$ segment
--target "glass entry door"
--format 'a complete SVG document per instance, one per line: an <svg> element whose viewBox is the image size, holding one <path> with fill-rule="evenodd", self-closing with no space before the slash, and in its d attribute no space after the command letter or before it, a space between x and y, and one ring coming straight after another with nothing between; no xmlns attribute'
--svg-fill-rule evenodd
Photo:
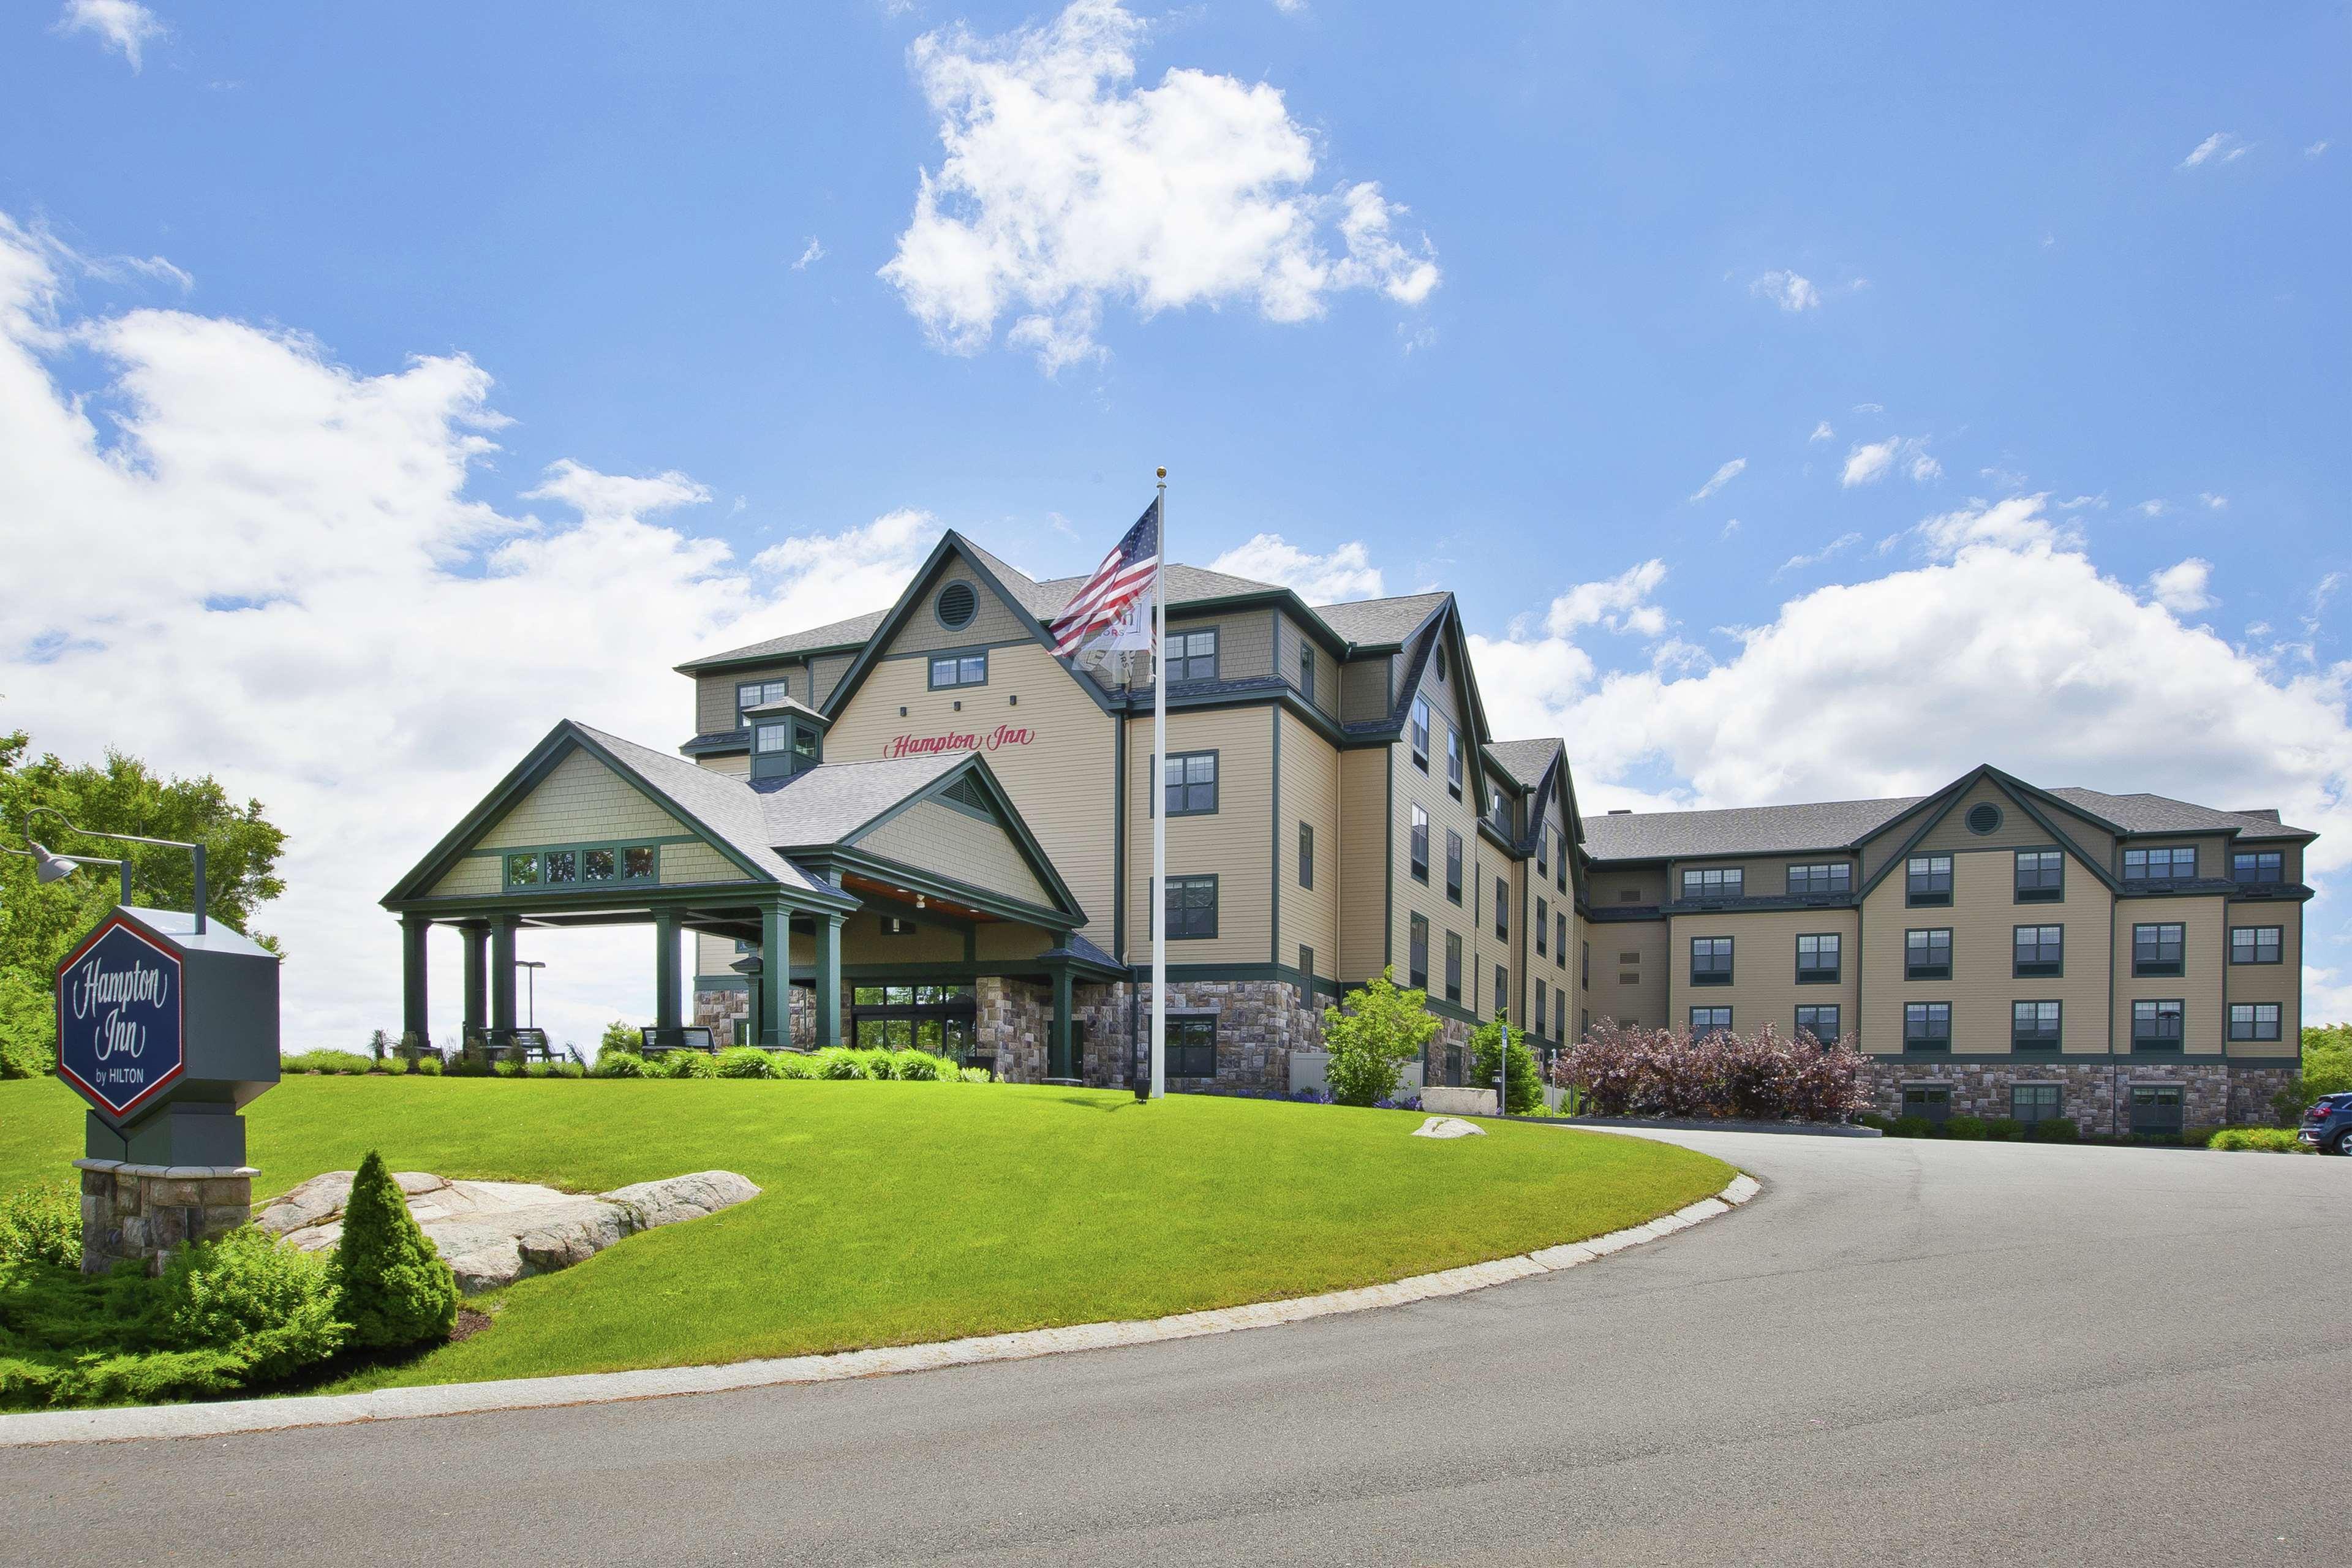
<svg viewBox="0 0 2352 1568"><path fill-rule="evenodd" d="M858 1047L893 1049L918 1048L964 1062L972 1055L976 1005L971 984L916 984L857 985L852 991L852 1040Z"/></svg>

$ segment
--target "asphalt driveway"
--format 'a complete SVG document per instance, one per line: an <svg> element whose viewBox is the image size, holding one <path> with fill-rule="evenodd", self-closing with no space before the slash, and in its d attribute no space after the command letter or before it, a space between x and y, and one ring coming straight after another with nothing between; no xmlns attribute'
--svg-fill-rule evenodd
<svg viewBox="0 0 2352 1568"><path fill-rule="evenodd" d="M677 1563L887 1561L1214 1563L2342 1563L2352 1559L2351 1161L2152 1151L1677 1133L1761 1177L1765 1198L1691 1232L1582 1268L1423 1305L1209 1339L857 1382L607 1405L214 1438L16 1450L0 1496L0 1561L58 1563Z"/></svg>

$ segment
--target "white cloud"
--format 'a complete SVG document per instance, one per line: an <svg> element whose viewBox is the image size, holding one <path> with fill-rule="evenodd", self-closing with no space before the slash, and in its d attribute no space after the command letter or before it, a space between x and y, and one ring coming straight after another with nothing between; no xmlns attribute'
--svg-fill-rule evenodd
<svg viewBox="0 0 2352 1568"><path fill-rule="evenodd" d="M2179 615L2192 615L2215 606L2220 602L2208 591L2212 563L2199 557L2191 557L2151 574L2147 583L2147 594L2156 603Z"/></svg>
<svg viewBox="0 0 2352 1568"><path fill-rule="evenodd" d="M1738 518L1732 518L1727 521L1720 531L1719 538L1727 539L1739 531L1741 524Z"/></svg>
<svg viewBox="0 0 2352 1568"><path fill-rule="evenodd" d="M2330 146L2329 141L2324 139L2306 145L2303 150L2306 158L2316 158L2324 154Z"/></svg>
<svg viewBox="0 0 2352 1568"><path fill-rule="evenodd" d="M0 219L0 574L39 578L43 594L0 593L0 727L28 729L37 748L83 761L122 744L166 773L215 773L235 798L257 797L289 837L283 869L290 889L256 921L286 942L284 1043L353 1047L400 1020L397 926L374 902L559 717L571 716L666 749L691 731L691 688L669 666L692 656L856 614L888 601L938 531L921 513L895 512L866 527L780 544L745 568L721 542L648 516L701 503L708 492L682 474L624 478L569 460L551 467L534 491L566 515L541 521L475 496L499 425L487 373L462 356L418 358L381 374L337 365L312 339L177 310L141 310L100 319L63 315L65 273L32 235ZM556 1037L591 1045L604 1020L651 1016L651 937L625 931L523 934L523 956L548 960L537 1005ZM459 997L455 939L436 938L434 1018L452 1031Z"/></svg>
<svg viewBox="0 0 2352 1568"><path fill-rule="evenodd" d="M2138 503L2135 509L2147 517L2153 518L2164 515L2168 510L2168 503L2160 499L2150 499Z"/></svg>
<svg viewBox="0 0 2352 1568"><path fill-rule="evenodd" d="M1777 577L1790 572L1820 563L1864 542L1864 536L1858 532L1847 532L1815 552L1790 556L1773 574Z"/></svg>
<svg viewBox="0 0 2352 1568"><path fill-rule="evenodd" d="M1307 10L1307 0L1273 0L1275 8L1286 16L1303 16Z"/></svg>
<svg viewBox="0 0 2352 1568"><path fill-rule="evenodd" d="M1852 584L1825 586L1782 604L1771 624L1740 633L1738 653L1698 675L1679 677L1659 667L1599 675L1585 650L1558 633L1475 640L1482 694L1502 733L1569 736L1588 809L1604 803L1724 806L1927 792L1986 761L2044 784L2161 793L2223 807L2278 806L2287 821L2320 831L2311 865L2323 873L2352 858L2352 726L2347 717L2352 663L2287 678L2101 573L2025 501L1958 544L1948 559Z"/></svg>
<svg viewBox="0 0 2352 1568"><path fill-rule="evenodd" d="M2178 165L2182 170L2196 168L2210 163L2228 163L2242 158L2250 149L2250 144L2243 142L2234 132L2216 132L2197 145Z"/></svg>
<svg viewBox="0 0 2352 1568"><path fill-rule="evenodd" d="M1784 311L1792 313L1817 309L1821 302L1821 292L1810 279L1790 270L1775 269L1762 274L1751 281L1748 291L1755 297L1770 300Z"/></svg>
<svg viewBox="0 0 2352 1568"><path fill-rule="evenodd" d="M812 236L807 242L803 252L792 265L792 270L803 271L827 254L819 238Z"/></svg>
<svg viewBox="0 0 2352 1568"><path fill-rule="evenodd" d="M1289 587L1311 604L1321 605L1382 596L1383 574L1370 563L1365 545L1352 541L1319 556L1300 550L1277 534L1260 534L1209 562L1210 570Z"/></svg>
<svg viewBox="0 0 2352 1568"><path fill-rule="evenodd" d="M2011 497L1991 505L1957 510L1926 519L1914 530L1930 560L1952 561L1972 547L1989 546L2025 553L2075 548L2081 543L2081 532L2073 523L2055 521L2043 514L2044 495Z"/></svg>
<svg viewBox="0 0 2352 1568"><path fill-rule="evenodd" d="M1875 403L1862 403L1853 405L1853 412L1863 415L1874 416L1883 414L1885 410L1882 405Z"/></svg>
<svg viewBox="0 0 2352 1568"><path fill-rule="evenodd" d="M1563 637L1588 625L1601 625L1614 632L1656 637L1664 633L1668 624L1664 612L1651 598L1667 574L1664 562L1652 558L1608 580L1577 584L1552 601L1545 618L1545 629L1553 637Z"/></svg>
<svg viewBox="0 0 2352 1568"><path fill-rule="evenodd" d="M147 7L131 0L68 0L54 27L61 35L83 30L97 34L104 45L121 51L136 73L142 68L142 48L148 41L164 36L168 30Z"/></svg>
<svg viewBox="0 0 2352 1568"><path fill-rule="evenodd" d="M1808 439L1811 444L1834 439L1835 430L1827 420L1821 420Z"/></svg>
<svg viewBox="0 0 2352 1568"><path fill-rule="evenodd" d="M2095 495L2086 494L2075 496L2066 500L2054 503L2059 510L2073 511L2085 509L2105 510L2107 504L2106 497L2103 494Z"/></svg>
<svg viewBox="0 0 2352 1568"><path fill-rule="evenodd" d="M1896 436L1876 443L1855 446L1850 452L1842 471L1841 485L1850 488L1876 482L1898 468L1916 482L1925 482L1941 475L1940 464L1926 451L1926 437Z"/></svg>
<svg viewBox="0 0 2352 1568"><path fill-rule="evenodd" d="M1693 502L1702 501L1715 494L1744 470L1748 462L1743 457L1725 462L1714 473L1689 499Z"/></svg>
<svg viewBox="0 0 2352 1568"><path fill-rule="evenodd" d="M2230 502L2226 496L2211 492L2200 492L2199 500L2210 510L2226 510Z"/></svg>
<svg viewBox="0 0 2352 1568"><path fill-rule="evenodd" d="M1134 50L1146 27L1116 0L1074 0L1052 23L986 38L960 26L925 35L910 47L910 64L940 121L945 161L921 174L913 218L882 272L941 349L972 354L991 343L1001 318L1013 317L1005 342L1032 351L1048 371L1102 353L1095 335L1107 302L1125 300L1142 316L1197 305L1252 304L1268 321L1295 323L1322 315L1332 294L1364 288L1405 306L1423 303L1441 279L1425 238L1399 238L1395 220L1407 210L1388 201L1376 182L1343 183L1321 195L1307 188L1318 169L1315 142L1272 85L1171 67L1156 86L1136 89Z"/></svg>

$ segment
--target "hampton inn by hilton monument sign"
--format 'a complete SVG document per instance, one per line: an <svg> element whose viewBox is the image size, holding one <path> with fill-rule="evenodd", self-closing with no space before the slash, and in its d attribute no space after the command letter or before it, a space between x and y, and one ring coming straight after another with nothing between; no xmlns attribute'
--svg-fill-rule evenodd
<svg viewBox="0 0 2352 1568"><path fill-rule="evenodd" d="M89 1102L81 1173L85 1271L98 1272L126 1258L155 1268L177 1242L218 1235L249 1217L253 1169L247 1165L243 1108L278 1079L278 959L233 929L184 912L118 906L73 948L56 972L59 1075Z"/></svg>

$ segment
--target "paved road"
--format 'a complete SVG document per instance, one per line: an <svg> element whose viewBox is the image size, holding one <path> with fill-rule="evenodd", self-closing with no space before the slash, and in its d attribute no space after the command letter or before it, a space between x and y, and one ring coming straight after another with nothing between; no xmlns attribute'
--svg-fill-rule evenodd
<svg viewBox="0 0 2352 1568"><path fill-rule="evenodd" d="M1694 1133L1677 1140L1728 1157L1767 1182L1765 1199L1685 1235L1586 1267L1442 1302L1207 1340L829 1385L272 1435L15 1451L0 1489L0 1562L303 1564L860 1563L906 1559L1013 1563L2133 1563L2352 1562L2352 1161Z"/></svg>

